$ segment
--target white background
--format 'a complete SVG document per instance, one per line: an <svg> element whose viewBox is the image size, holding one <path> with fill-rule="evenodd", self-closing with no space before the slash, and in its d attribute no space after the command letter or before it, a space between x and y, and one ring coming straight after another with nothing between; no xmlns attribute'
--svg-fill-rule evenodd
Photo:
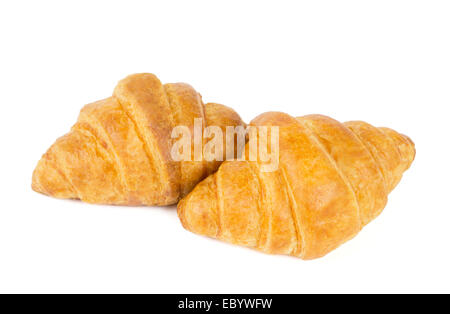
<svg viewBox="0 0 450 314"><path fill-rule="evenodd" d="M201 293L402 292L450 292L450 222L449 187L450 25L450 1L153 1L42 1L2 1L0 5L0 131L1 138L0 171L0 292L120 292ZM282 111L295 115L322 113L343 121L364 120L378 126L388 126L410 136L416 143L417 157L412 167L392 194L385 212L352 240L322 259L307 262L291 257L267 255L194 235L184 230L178 220L175 207L135 208L89 205L74 201L57 200L34 193L30 188L32 171L40 157L56 138L66 133L75 121L82 105L109 96L118 80L134 72L154 72L164 82L188 82L202 94L205 101L221 102L236 109L246 121L265 111Z"/></svg>

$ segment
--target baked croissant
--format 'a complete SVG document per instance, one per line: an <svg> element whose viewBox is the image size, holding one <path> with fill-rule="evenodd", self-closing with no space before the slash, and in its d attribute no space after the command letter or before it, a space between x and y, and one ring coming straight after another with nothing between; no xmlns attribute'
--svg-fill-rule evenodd
<svg viewBox="0 0 450 314"><path fill-rule="evenodd" d="M172 142L171 133L174 126L182 125L193 129L194 118L202 118L202 130L209 124L222 127L244 125L238 114L230 108L222 105L211 103L204 105L200 95L189 85L181 83L163 85L154 74L132 74L119 82L112 97L87 105L82 109L77 122L69 133L58 139L42 157L33 173L32 187L35 191L59 198L78 199L91 203L127 205L165 205L174 204L200 181L219 167L220 161L172 161L170 153Z"/></svg>
<svg viewBox="0 0 450 314"><path fill-rule="evenodd" d="M184 228L195 233L219 239L227 242L252 248L268 253L292 255L304 259L312 259L322 257L356 235L363 227L380 214L386 204L388 195L401 179L403 172L409 168L415 156L414 143L407 137L387 128L376 128L365 122L354 122L340 123L326 116L314 115L297 118L281 113L265 113L253 120L251 126L279 126L279 169L270 173L261 171L262 161L225 161L217 172L198 184L178 205L178 214Z"/></svg>

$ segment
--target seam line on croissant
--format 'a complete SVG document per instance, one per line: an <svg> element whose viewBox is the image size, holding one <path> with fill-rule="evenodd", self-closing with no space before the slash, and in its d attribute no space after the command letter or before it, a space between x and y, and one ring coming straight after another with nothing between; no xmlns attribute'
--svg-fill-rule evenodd
<svg viewBox="0 0 450 314"><path fill-rule="evenodd" d="M291 186L286 174L284 167L281 165L279 165L279 173L285 183L288 200L289 206L295 230L296 239L296 243L294 251L290 254L298 255L301 256L304 245L303 240L304 242L304 236L301 229L300 224L301 217L298 217L299 212L298 209L298 205L293 194Z"/></svg>
<svg viewBox="0 0 450 314"><path fill-rule="evenodd" d="M392 191L397 185L400 181L405 170L402 162L403 160L401 152L398 146L395 142L393 138L382 129L384 128L377 128L387 139L395 148L398 154L399 158L399 164L395 166L394 175L396 176L400 176L393 182L393 186L391 188ZM401 167L400 169L399 171L399 167Z"/></svg>
<svg viewBox="0 0 450 314"><path fill-rule="evenodd" d="M61 169L61 167L55 158L48 156L43 155L45 156L42 158L46 158L47 164L48 167L52 167L69 185L72 191L71 192L75 194L79 197L79 193L78 191L73 184L71 180L69 180L67 175L65 174L64 170ZM47 195L50 195L50 193L45 185L42 184L39 178L38 177L38 182L37 182L42 190L45 191Z"/></svg>
<svg viewBox="0 0 450 314"><path fill-rule="evenodd" d="M266 204L264 204L263 191L262 187L263 183L258 171L255 168L256 164L251 163L247 162L252 173L258 183L258 198L257 202L259 217L259 225L258 223L259 229L258 238L256 242L256 248L260 248L264 250L264 248L268 241L269 228L266 228L265 237L263 237L263 230L264 220L267 216ZM264 243L261 242L264 241Z"/></svg>
<svg viewBox="0 0 450 314"><path fill-rule="evenodd" d="M68 177L64 171L65 170L59 169L61 168L57 161L53 158L49 161L51 161L50 166L52 166L62 177L70 186L72 190L72 192L77 194L78 198L79 198L79 193L77 189L75 187L71 180L68 179Z"/></svg>
<svg viewBox="0 0 450 314"><path fill-rule="evenodd" d="M162 85L164 94L168 104L169 104L169 111L171 114L172 130L175 125L176 124L174 123L179 124L179 120L177 116L175 114L173 109L178 105L178 99L173 99L178 97L179 96L175 94L177 93L172 93L173 95L171 98L169 95L168 89L170 89L171 84L164 84ZM177 187L179 191L178 196L180 199L182 195L184 191L183 191L181 182L184 180L184 167L185 165L183 161L180 161L179 165L176 168L178 180L177 181Z"/></svg>
<svg viewBox="0 0 450 314"><path fill-rule="evenodd" d="M302 124L308 132L308 136L318 147L325 155L326 157L333 166L349 190L350 190L357 208L357 212L358 218L360 225L360 230L363 225L360 206L355 190L349 180L344 174L339 166L337 162L332 155L326 148L318 137L314 132L307 124L302 122L301 120L297 119L298 123Z"/></svg>
<svg viewBox="0 0 450 314"><path fill-rule="evenodd" d="M387 196L392 191L391 187L393 180L393 174L387 166L385 161L383 157L383 151L378 148L376 144L374 144L368 139L366 140L362 134L369 132L370 134L377 133L383 135L380 130L376 127L366 122L361 122L365 127L371 129L368 131L363 129L363 132L361 132L361 139L371 153L379 168L385 180L386 190ZM360 135L358 131L353 132L359 137ZM357 125L356 129L361 130ZM353 131L352 127L349 128Z"/></svg>
<svg viewBox="0 0 450 314"><path fill-rule="evenodd" d="M96 121L99 129L103 131L105 139L110 150L104 149L107 154L113 157L109 156L111 160L115 170L119 177L120 183L122 187L128 198L130 189L127 181L125 177L125 172L123 171L123 167L122 162L118 156L116 149L111 140L108 134L99 121L90 117L92 116L86 115L84 119L86 119L86 123L77 123L77 129L85 132L91 135L95 139L96 143L101 145L101 141L100 134L97 134L96 127L92 120Z"/></svg>
<svg viewBox="0 0 450 314"><path fill-rule="evenodd" d="M407 170L408 162L407 156L404 155L400 147L400 145L394 137L392 133L394 132L397 133L393 130L386 127L381 127L377 128L379 129L388 136L393 139L394 143L398 150L401 158L402 170L402 172L405 172ZM401 138L402 141L405 145L409 145L403 135L399 134L398 135L398 137Z"/></svg>
<svg viewBox="0 0 450 314"><path fill-rule="evenodd" d="M155 166L155 162L146 141L144 139L140 129L137 124L135 120L131 115L124 107L119 98L117 97L116 99L120 106L120 107L126 115L131 122L135 130L136 135L139 140L142 144L144 149L145 154L151 167L151 168L156 170L155 173L157 173L159 184L157 185L160 193L161 193L162 187L163 185L162 180L162 176L161 172L157 170ZM149 132L151 132L150 129Z"/></svg>
<svg viewBox="0 0 450 314"><path fill-rule="evenodd" d="M71 176L68 175L66 171L67 171L66 167L62 166L58 160L58 158L52 159L53 163L54 161L54 166L62 175L64 179L66 179L69 184L78 198L79 199L81 200L81 193L73 183ZM74 132L76 131L72 129L71 132ZM68 133L69 135L70 133L70 132Z"/></svg>
<svg viewBox="0 0 450 314"><path fill-rule="evenodd" d="M95 152L105 157L106 160L112 164L113 164L114 170L117 173L116 165L115 164L108 155L105 148L101 146L95 134L91 131L87 129L78 127L73 129L73 131L78 132L84 135L84 136L91 137L95 142ZM120 186L123 192L125 188L122 182L120 182ZM80 193L79 195L81 200L83 200Z"/></svg>
<svg viewBox="0 0 450 314"><path fill-rule="evenodd" d="M181 167L180 163L175 163L171 160L170 159L169 163L173 163L177 172L177 177L176 175L175 183L174 181L177 191L177 202L180 198L181 194ZM169 122L171 125L171 131L176 125L176 120L173 112L171 103L165 87L166 86L162 85L162 91L170 110L169 111ZM169 139L170 143L170 147L172 147L174 141L170 135ZM167 177L169 181L169 182L174 179L169 173Z"/></svg>
<svg viewBox="0 0 450 314"><path fill-rule="evenodd" d="M98 138L96 134L90 130L85 128L76 128L75 131L77 131L85 135L93 138L95 142L95 151L105 157L105 159L113 165L115 173L116 172L120 177L120 173L117 169L117 165L113 161L109 155L109 153L107 149L103 147ZM127 191L126 187L122 181L123 180L119 180L122 191L125 192Z"/></svg>
<svg viewBox="0 0 450 314"><path fill-rule="evenodd" d="M357 132L353 131L354 130L350 127L344 124L356 137L361 143L363 146L369 153L372 158L372 160L379 172L380 172L383 183L383 184L386 196L387 195L389 194L387 180L385 176L384 171L378 159L374 154L370 148L369 148L367 143L365 142L363 138L361 138Z"/></svg>

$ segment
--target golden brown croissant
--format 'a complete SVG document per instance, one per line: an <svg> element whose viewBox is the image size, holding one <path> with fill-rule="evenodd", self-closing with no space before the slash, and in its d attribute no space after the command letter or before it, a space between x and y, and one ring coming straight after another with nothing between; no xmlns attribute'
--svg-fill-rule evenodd
<svg viewBox="0 0 450 314"><path fill-rule="evenodd" d="M207 125L214 125L219 127L244 125L238 114L228 107L212 103L204 105L199 94L189 85L181 83L163 85L154 74L144 74L131 75L119 82L112 97L87 105L82 109L77 122L69 133L57 140L44 155L33 172L32 187L35 191L59 198L70 198L92 203L132 205L166 205L175 203L201 180L216 170L221 162L193 161L174 162L171 158L170 153L172 142L171 133L174 126L182 125L193 129L194 118L201 118L203 130Z"/></svg>
<svg viewBox="0 0 450 314"><path fill-rule="evenodd" d="M342 124L328 117L317 115L294 118L284 113L265 113L253 120L251 126L279 126L279 170L272 172L262 172L260 161L225 161L217 172L200 183L178 204L178 215L184 227L193 232L273 254L285 254L307 259L313 259L323 256L356 235L364 226L380 214L386 205L387 197L400 180L404 171L409 168L415 156L414 143L407 137L387 128L376 128L364 122L349 122Z"/></svg>

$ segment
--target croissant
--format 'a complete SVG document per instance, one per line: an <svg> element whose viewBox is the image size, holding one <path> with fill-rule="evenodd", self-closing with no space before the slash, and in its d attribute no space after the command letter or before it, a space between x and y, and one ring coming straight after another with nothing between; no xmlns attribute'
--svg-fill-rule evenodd
<svg viewBox="0 0 450 314"><path fill-rule="evenodd" d="M77 122L72 128L70 132L57 140L42 157L33 173L32 187L35 191L58 198L77 199L91 203L127 205L165 205L174 204L200 181L209 174L216 171L221 162L214 161L182 161L176 162L171 159L170 151L172 143L171 132L174 126L181 125L193 128L195 118L201 118L203 130L208 124L221 127L244 125L243 121L235 111L225 106L213 103L203 104L201 97L191 86L181 83L162 85L155 75L145 73L131 75L119 82L112 97L87 105L82 109Z"/></svg>
<svg viewBox="0 0 450 314"><path fill-rule="evenodd" d="M399 182L404 171L409 168L415 156L415 145L408 137L388 128L378 128L360 121L341 123L323 115L313 115L295 118L283 113L264 113L250 123L254 126L279 126L279 165L277 171L267 172L261 171L262 161L225 161L217 172L198 184L178 205L178 214L183 227L192 232L272 254L282 254L311 259L322 257L356 235L362 228L380 214L386 204L388 195Z"/></svg>

